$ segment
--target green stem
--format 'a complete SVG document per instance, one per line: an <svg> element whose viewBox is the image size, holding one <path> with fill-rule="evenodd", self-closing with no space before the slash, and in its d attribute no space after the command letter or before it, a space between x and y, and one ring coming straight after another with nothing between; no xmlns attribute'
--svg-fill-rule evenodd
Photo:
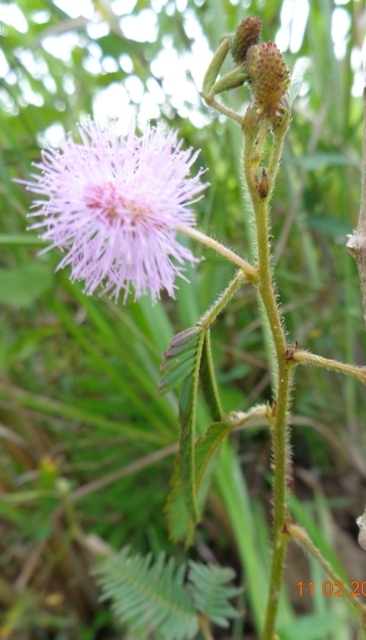
<svg viewBox="0 0 366 640"><path fill-rule="evenodd" d="M18 245L25 246L23 245L34 246L47 246L47 241L43 240L36 236L31 234L25 234L18 233L20 234L0 234L0 245Z"/></svg>
<svg viewBox="0 0 366 640"><path fill-rule="evenodd" d="M242 270L239 270L232 281L229 284L225 290L220 294L218 298L215 302L204 314L199 320L199 324L204 328L208 328L212 325L216 318L225 307L236 292L246 279L246 278Z"/></svg>
<svg viewBox="0 0 366 640"><path fill-rule="evenodd" d="M257 186L260 179L259 168L264 146L264 141L269 131L270 123L264 119L256 129L245 128L244 170L249 192L252 201L256 221L259 282L258 289L269 322L275 353L277 384L277 392L273 410L274 492L274 512L273 553L268 602L262 640L273 640L287 541L287 537L283 533L286 517L286 484L288 465L287 418L289 409L291 374L293 364L286 359L287 346L282 317L276 299L272 271L270 248L270 232L268 220L268 205L281 153L283 136L286 132L289 118L282 128L276 128L267 175L269 178L267 195ZM253 114L249 114L249 118L254 118Z"/></svg>
<svg viewBox="0 0 366 640"><path fill-rule="evenodd" d="M255 283L258 281L258 270L253 266L229 249L216 240L197 230L192 228L181 226L177 226L177 229L192 238L200 242L213 249L230 261L240 267L248 281Z"/></svg>
<svg viewBox="0 0 366 640"><path fill-rule="evenodd" d="M243 120L243 116L216 100L213 94L205 95L202 92L202 96L205 100L207 104L232 120L235 121L241 125Z"/></svg>
<svg viewBox="0 0 366 640"><path fill-rule="evenodd" d="M287 543L287 538L282 533L286 516L287 473L289 464L288 457L288 442L287 419L289 404L289 395L291 379L291 369L288 365L283 367L279 365L279 383L277 399L275 424L273 430L274 476L274 485L273 489L274 503L273 550L268 602L262 640L272 640L273 636L279 600L281 583Z"/></svg>
<svg viewBox="0 0 366 640"><path fill-rule="evenodd" d="M311 365L324 368L351 376L355 378L365 385L366 383L366 367L362 367L354 365L350 365L330 359L319 356L303 350L296 350L292 356L294 363L299 364Z"/></svg>
<svg viewBox="0 0 366 640"><path fill-rule="evenodd" d="M201 616L200 615L198 619L199 625L199 627L204 638L204 640L214 640L212 633L211 633L209 620L205 617Z"/></svg>

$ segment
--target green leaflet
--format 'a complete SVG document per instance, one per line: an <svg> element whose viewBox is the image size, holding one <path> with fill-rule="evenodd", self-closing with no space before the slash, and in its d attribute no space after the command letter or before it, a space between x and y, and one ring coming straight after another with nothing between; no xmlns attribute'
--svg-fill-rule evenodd
<svg viewBox="0 0 366 640"><path fill-rule="evenodd" d="M185 378L191 375L194 371L200 337L202 330L201 326L194 326L174 336L167 350L163 355L162 363L160 369L163 373L158 386L157 392L157 396L163 396L175 387Z"/></svg>
<svg viewBox="0 0 366 640"><path fill-rule="evenodd" d="M168 360L163 361L160 367L160 371L164 373L170 371L170 370L175 371L178 367L178 369L188 361L191 360L194 362L196 356L196 352L192 350L188 350L173 357Z"/></svg>
<svg viewBox="0 0 366 640"><path fill-rule="evenodd" d="M181 381L190 376L195 365L196 359L196 354L190 351L186 354L183 354L184 360L179 362L178 358L163 364L167 369L161 378L158 386L157 395L160 396L164 395L169 391L176 387Z"/></svg>
<svg viewBox="0 0 366 640"><path fill-rule="evenodd" d="M202 329L200 326L196 325L180 332L173 337L171 341L170 345L167 351L165 352L164 357L168 357L171 355L175 355L182 352L191 346L191 345L196 343L198 336Z"/></svg>
<svg viewBox="0 0 366 640"><path fill-rule="evenodd" d="M202 353L200 371L200 381L205 400L208 406L213 421L220 421L222 418L222 410L217 387L215 378L211 351L210 332L209 328L205 334L204 343Z"/></svg>
<svg viewBox="0 0 366 640"><path fill-rule="evenodd" d="M205 476L210 468L210 462L218 454L222 444L233 428L232 424L227 424L220 422L211 424L204 435L198 440L196 448L196 476L197 488L201 485L204 480Z"/></svg>

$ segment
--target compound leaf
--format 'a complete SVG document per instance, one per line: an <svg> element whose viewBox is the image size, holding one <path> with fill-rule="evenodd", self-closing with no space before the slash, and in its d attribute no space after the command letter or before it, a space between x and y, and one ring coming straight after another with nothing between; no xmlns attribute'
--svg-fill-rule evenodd
<svg viewBox="0 0 366 640"><path fill-rule="evenodd" d="M198 620L189 591L183 584L186 569L184 565L176 569L173 558L166 563L164 554L160 554L156 563L151 565L151 553L145 557L137 555L132 557L128 556L129 548L125 547L118 555L107 559L94 571L98 577L98 581L102 588L102 599L112 599L116 616L124 623L128 624L130 631L133 635L146 637L147 634L157 629L162 640L181 640L193 638L198 630Z"/></svg>

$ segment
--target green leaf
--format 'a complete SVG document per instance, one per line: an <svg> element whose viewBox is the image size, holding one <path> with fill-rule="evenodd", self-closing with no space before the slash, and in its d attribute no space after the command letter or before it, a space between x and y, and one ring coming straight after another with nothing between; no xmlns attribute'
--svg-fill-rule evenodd
<svg viewBox="0 0 366 640"><path fill-rule="evenodd" d="M306 155L293 159L294 164L298 165L307 170L308 171L314 171L328 167L341 166L350 166L359 167L359 158L349 156L345 153L331 152L318 152Z"/></svg>
<svg viewBox="0 0 366 640"><path fill-rule="evenodd" d="M194 523L188 511L183 494L180 467L180 453L175 457L173 474L170 482L171 488L170 492L168 496L165 508L165 515L170 539L175 543L184 541L187 548L193 543Z"/></svg>
<svg viewBox="0 0 366 640"><path fill-rule="evenodd" d="M198 620L191 599L189 591L183 584L186 569L185 565L181 566L176 571L173 558L166 563L164 554L160 554L156 563L151 565L151 554L145 557L138 556L128 557L129 548L125 547L118 555L107 559L93 572L97 574L103 592L102 600L111 598L113 602L113 608L118 618L129 626L129 630L133 635L145 637L157 628L163 640L181 640L194 637L198 631Z"/></svg>
<svg viewBox="0 0 366 640"><path fill-rule="evenodd" d="M205 434L197 441L195 449L196 500L197 520L193 520L187 508L183 493L182 480L180 469L180 453L175 459L173 475L171 481L171 489L166 504L165 513L170 537L174 543L184 541L188 548L192 543L194 528L202 515L211 483L212 475L217 463L221 445L233 427L222 423L215 423L210 426Z"/></svg>
<svg viewBox="0 0 366 640"><path fill-rule="evenodd" d="M352 232L352 227L348 222L331 215L325 214L317 214L306 218L306 225L315 231L321 234L330 236L336 240L343 241L345 242L346 236Z"/></svg>
<svg viewBox="0 0 366 640"><path fill-rule="evenodd" d="M197 388L197 377L192 376L185 378L182 388L179 404L179 417L181 430L180 437L180 469L183 489L183 493L188 511L194 522L197 523L199 518L197 509L196 496L195 471L195 443Z"/></svg>
<svg viewBox="0 0 366 640"><path fill-rule="evenodd" d="M207 437L203 436L195 445L195 430L197 391L197 377L194 373L184 380L180 397L179 410L181 431L180 450L178 459L180 467L180 478L176 466L172 480L172 489L167 502L166 515L171 538L175 541L184 540L187 546L191 544L194 526L200 520L210 485L212 473L214 469L221 444L231 429L220 422L210 426ZM210 335L208 330L201 334L201 339L197 345L195 353L196 365L199 365L200 379L204 395L213 419L220 421L222 417L222 412L215 379L211 354ZM182 357L187 357L183 350L189 342L196 345L196 331L189 330L175 337L175 343L171 345L165 355L169 353L170 359ZM177 368L179 374L182 363ZM184 362L191 362L190 358ZM185 510L183 500L187 508Z"/></svg>
<svg viewBox="0 0 366 640"><path fill-rule="evenodd" d="M11 269L0 268L0 302L12 306L19 308L29 307L51 287L53 279L53 275L49 268L41 264L23 264Z"/></svg>
<svg viewBox="0 0 366 640"><path fill-rule="evenodd" d="M341 622L339 615L335 615L335 610L317 614L309 614L297 617L296 620L289 623L285 626L281 627L281 637L284 640L292 640L295 636L297 640L316 640L323 637L329 637L329 634L339 626Z"/></svg>
<svg viewBox="0 0 366 640"><path fill-rule="evenodd" d="M162 363L160 368L163 374L158 386L157 395L163 395L172 389L179 383L183 381L179 404L179 418L181 430L180 445L180 471L182 478L183 493L188 511L194 522L198 522L198 515L196 501L194 454L195 442L195 433L197 392L200 366L205 334L205 330L200 326L194 326L174 336L168 349L164 354Z"/></svg>
<svg viewBox="0 0 366 640"><path fill-rule="evenodd" d="M198 441L196 447L196 482L197 490L204 481L210 462L216 454L218 454L222 444L233 428L232 425L219 422L211 424L206 432Z"/></svg>
<svg viewBox="0 0 366 640"><path fill-rule="evenodd" d="M228 600L242 592L242 588L225 586L226 583L232 580L235 576L235 572L229 568L224 568L212 565L204 565L189 561L190 570L188 578L192 585L192 593L194 602L197 610L203 615L217 625L223 627L227 627L228 623L227 618L235 618L240 616L240 613L229 604Z"/></svg>

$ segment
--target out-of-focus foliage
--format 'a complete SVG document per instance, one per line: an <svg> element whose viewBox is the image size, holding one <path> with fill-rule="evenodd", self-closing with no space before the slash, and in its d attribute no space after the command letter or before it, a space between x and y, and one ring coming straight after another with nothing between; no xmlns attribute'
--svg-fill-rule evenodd
<svg viewBox="0 0 366 640"><path fill-rule="evenodd" d="M210 621L222 627L228 627L227 618L237 618L241 614L230 605L229 600L240 593L240 588L226 586L234 577L234 573L231 569L191 562L186 583L185 579L187 567L183 564L176 568L173 559L166 561L163 553L159 555L156 563L151 566L151 553L145 557L137 556L129 557L129 547L125 547L116 557L107 558L96 570L98 581L103 588L103 599L111 599L117 616L128 625L134 636L143 637L149 632L156 632L165 640L183 640L196 637L199 631Z"/></svg>
<svg viewBox="0 0 366 640"><path fill-rule="evenodd" d="M165 551L178 557L182 555L167 538L163 512L177 439L177 399L173 392L156 399L160 360L174 333L194 325L236 271L220 258L195 245L194 252L206 258L195 271L186 272L191 284L180 282L176 301L166 300L152 308L149 298L123 307L106 299L86 298L78 285L71 285L66 272L53 273L59 257L54 251L36 258L39 242L26 228L30 196L13 178L26 179L45 142L54 143L87 115L119 117L123 123L135 109L140 128L148 118L178 129L186 145L202 148L195 168L205 167L211 185L202 201L195 205L199 225L242 254L250 256L250 216L241 189L241 137L239 128L211 111L198 97L204 66L223 35L233 32L245 15L259 15L263 24L263 40L277 39L291 70L300 56L309 59L309 69L294 112L274 199L273 222L275 273L286 316L289 339L324 356L364 364L366 346L356 268L344 249L346 235L356 223L359 196L362 111L359 71L363 33L362 2L311 1L309 15L292 13L308 3L216 0L124 0L68 3L49 0L21 0L0 3L0 317L0 437L1 441L0 496L0 638L91 639L116 628L110 611L98 603L97 585L88 573L103 545L118 549L128 541L140 553ZM362 511L355 501L366 473L365 408L364 390L357 382L319 371L302 369L297 372L294 395L293 436L296 481L307 482L306 495L316 494L315 505L296 509L296 518L307 522L312 514L317 514L317 545L329 549L329 519L337 515L313 475L313 467L348 479L330 494L350 507L343 520ZM267 584L268 529L262 503L266 504L271 461L266 430L234 433L232 446L224 448L207 514L196 536L193 553L206 559L214 553L224 565L241 563L246 605L245 634L260 627ZM225 411L244 409L271 398L270 380L254 292L246 286L212 327L215 368ZM302 628L301 638L352 638L349 618L329 600L327 609L315 599ZM284 638L293 637L293 609L284 597L279 619ZM242 88L226 99L244 111L248 95ZM202 401L198 413L199 431L211 421ZM300 575L295 571L289 584L292 599ZM342 561L351 581L356 561L348 565L346 556ZM347 548L354 545L349 524ZM305 604L297 602L297 611L306 611Z"/></svg>

